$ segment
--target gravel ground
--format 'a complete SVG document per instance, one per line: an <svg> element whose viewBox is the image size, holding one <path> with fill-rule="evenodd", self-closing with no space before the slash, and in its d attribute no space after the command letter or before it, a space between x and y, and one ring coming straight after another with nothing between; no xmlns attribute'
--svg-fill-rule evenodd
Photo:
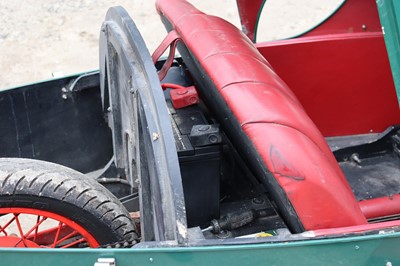
<svg viewBox="0 0 400 266"><path fill-rule="evenodd" d="M22 1L8 0L0 0L0 88L7 88L51 78L53 72L60 72L65 75L82 72L98 68L98 42L99 30L108 8L117 5L124 6L131 15L141 32L150 51L154 50L164 37L166 32L157 15L154 6L154 0L54 0L26 0ZM269 0L267 13L261 17L261 24L266 26L260 32L259 37L263 39L275 39L290 36L305 29L323 18L342 1L338 0ZM223 17L235 25L240 27L235 0L190 0L196 6L207 13Z"/></svg>

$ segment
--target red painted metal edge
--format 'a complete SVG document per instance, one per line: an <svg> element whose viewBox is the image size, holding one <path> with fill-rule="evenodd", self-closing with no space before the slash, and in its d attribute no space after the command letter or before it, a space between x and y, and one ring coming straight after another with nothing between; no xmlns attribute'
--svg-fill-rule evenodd
<svg viewBox="0 0 400 266"><path fill-rule="evenodd" d="M396 215L400 214L400 195L398 194L396 195L383 197L360 201L359 204L360 207L367 219L371 219L376 218L389 216Z"/></svg>
<svg viewBox="0 0 400 266"><path fill-rule="evenodd" d="M255 0L251 1L243 0L237 0L237 4L241 22L244 33L250 38L250 40L254 41L255 33L257 22L261 7L262 7L265 0Z"/></svg>
<svg viewBox="0 0 400 266"><path fill-rule="evenodd" d="M383 229L386 229L400 226L400 220L395 220L397 221L392 221L372 224L360 225L345 227L336 228L322 229L310 231L311 232L316 236L317 236L340 235L345 234L357 233Z"/></svg>

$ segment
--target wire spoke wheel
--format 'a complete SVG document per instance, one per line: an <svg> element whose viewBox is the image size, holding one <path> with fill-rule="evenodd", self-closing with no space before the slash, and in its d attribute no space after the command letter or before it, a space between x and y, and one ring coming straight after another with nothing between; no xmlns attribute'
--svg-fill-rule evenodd
<svg viewBox="0 0 400 266"><path fill-rule="evenodd" d="M0 247L70 248L97 247L117 242L132 241L138 238L133 222L129 214L121 202L104 187L100 185L97 181L71 169L51 163L36 160L13 158L0 158Z"/></svg>
<svg viewBox="0 0 400 266"><path fill-rule="evenodd" d="M69 219L54 213L41 210L26 208L0 208L0 247L20 247L37 248L41 247L46 248L66 248L97 247L100 245L93 236L82 227Z"/></svg>

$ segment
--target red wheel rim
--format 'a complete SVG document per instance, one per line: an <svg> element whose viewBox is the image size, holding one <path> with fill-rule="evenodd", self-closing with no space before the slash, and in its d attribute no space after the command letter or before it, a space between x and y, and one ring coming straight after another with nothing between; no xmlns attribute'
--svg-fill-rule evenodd
<svg viewBox="0 0 400 266"><path fill-rule="evenodd" d="M30 248L34 247L55 248L84 247L98 247L99 243L88 231L78 224L71 220L63 216L50 212L42 210L27 208L20 208L13 207L9 208L0 208L0 247L26 247Z"/></svg>

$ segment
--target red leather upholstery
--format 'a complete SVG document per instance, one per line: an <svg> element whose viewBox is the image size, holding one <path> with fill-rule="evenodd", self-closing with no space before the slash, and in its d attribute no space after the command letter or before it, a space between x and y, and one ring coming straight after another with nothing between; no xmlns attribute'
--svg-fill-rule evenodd
<svg viewBox="0 0 400 266"><path fill-rule="evenodd" d="M185 45L211 80L234 115L241 128L257 151L258 155L249 159L256 160L260 158L285 192L304 228L308 230L365 224L366 220L343 174L322 135L308 116L294 94L273 70L268 62L261 55L248 38L232 25L222 19L204 14L184 0L158 0L156 5L161 16L165 17L181 37Z"/></svg>

